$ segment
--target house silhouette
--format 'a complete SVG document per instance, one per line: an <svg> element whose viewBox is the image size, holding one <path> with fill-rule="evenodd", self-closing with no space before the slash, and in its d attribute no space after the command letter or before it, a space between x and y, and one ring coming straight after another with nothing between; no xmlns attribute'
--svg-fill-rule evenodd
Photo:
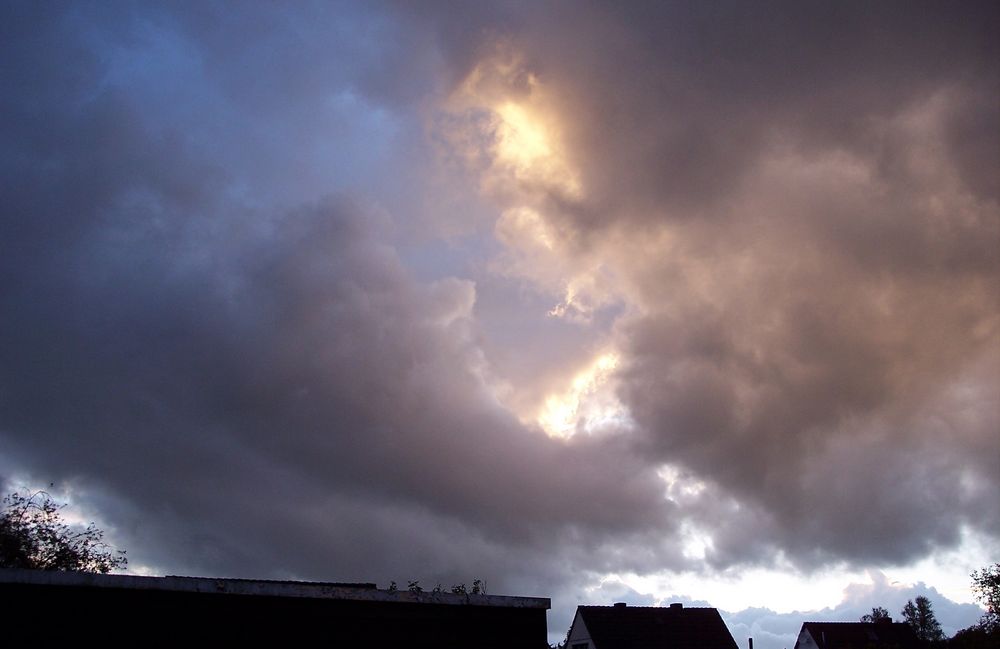
<svg viewBox="0 0 1000 649"><path fill-rule="evenodd" d="M678 602L667 607L633 607L619 602L612 606L579 606L567 638L566 649L737 649L736 643L718 612L715 608L686 608Z"/></svg>

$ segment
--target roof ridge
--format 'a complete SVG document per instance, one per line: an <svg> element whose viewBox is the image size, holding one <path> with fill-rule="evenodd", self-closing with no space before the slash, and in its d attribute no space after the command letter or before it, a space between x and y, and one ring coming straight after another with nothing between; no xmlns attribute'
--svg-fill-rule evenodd
<svg viewBox="0 0 1000 649"><path fill-rule="evenodd" d="M840 620L838 621L805 621L804 624L823 624L844 625L867 624L885 624L885 622L875 622L853 621L844 621ZM892 620L891 624L907 624L904 622L899 622Z"/></svg>
<svg viewBox="0 0 1000 649"><path fill-rule="evenodd" d="M691 610L717 610L717 607L705 606L692 606L674 607L670 605L640 606L630 604L624 607L617 607L614 605L579 605L580 607L589 608L611 608L638 609Z"/></svg>

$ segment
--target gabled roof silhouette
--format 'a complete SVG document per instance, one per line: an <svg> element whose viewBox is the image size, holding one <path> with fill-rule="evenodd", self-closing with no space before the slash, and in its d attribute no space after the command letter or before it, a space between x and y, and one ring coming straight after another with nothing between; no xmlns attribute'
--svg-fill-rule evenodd
<svg viewBox="0 0 1000 649"><path fill-rule="evenodd" d="M913 630L908 624L887 622L870 623L862 622L804 622L794 649L916 649L920 644ZM811 641L803 637L803 631L808 631Z"/></svg>
<svg viewBox="0 0 1000 649"><path fill-rule="evenodd" d="M580 618L588 633L592 649L738 649L716 608L687 608L677 604L666 607L635 607L618 604L614 606L579 606L574 624Z"/></svg>

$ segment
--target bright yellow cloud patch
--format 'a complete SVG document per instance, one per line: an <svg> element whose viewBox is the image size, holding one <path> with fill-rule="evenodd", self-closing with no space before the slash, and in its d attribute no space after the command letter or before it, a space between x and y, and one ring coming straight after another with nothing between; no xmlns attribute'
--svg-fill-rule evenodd
<svg viewBox="0 0 1000 649"><path fill-rule="evenodd" d="M517 168L526 169L552 155L552 150L547 132L540 123L532 119L524 108L512 102L506 102L495 109L502 121L498 137L498 153L501 158Z"/></svg>
<svg viewBox="0 0 1000 649"><path fill-rule="evenodd" d="M495 137L495 161L498 167L513 176L514 180L529 192L539 188L558 192L569 198L580 198L581 187L578 177L571 169L558 144L557 129L552 115L546 115L539 108L507 100L490 107L498 119Z"/></svg>

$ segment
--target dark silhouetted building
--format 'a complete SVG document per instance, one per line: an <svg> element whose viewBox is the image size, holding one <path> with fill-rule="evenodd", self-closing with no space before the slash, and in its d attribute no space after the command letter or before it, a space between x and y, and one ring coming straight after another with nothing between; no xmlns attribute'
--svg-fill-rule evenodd
<svg viewBox="0 0 1000 649"><path fill-rule="evenodd" d="M567 649L737 649L736 643L718 612L715 608L686 608L679 604L673 604L668 607L635 607L620 603L613 606L578 606L567 640Z"/></svg>
<svg viewBox="0 0 1000 649"><path fill-rule="evenodd" d="M178 577L153 577L0 569L0 598L6 646L50 646L58 642L96 641L99 646L199 646L240 644L290 646L462 648L547 648L546 612L551 602L546 598L380 590L373 584L357 584Z"/></svg>
<svg viewBox="0 0 1000 649"><path fill-rule="evenodd" d="M920 644L912 628L908 624L886 621L873 623L857 622L805 622L802 626L794 649L917 649Z"/></svg>

